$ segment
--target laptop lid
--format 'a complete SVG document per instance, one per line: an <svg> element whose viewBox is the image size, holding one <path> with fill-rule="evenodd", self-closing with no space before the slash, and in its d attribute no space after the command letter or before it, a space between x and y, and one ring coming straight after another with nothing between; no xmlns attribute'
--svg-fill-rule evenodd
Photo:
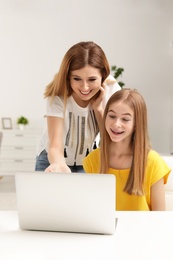
<svg viewBox="0 0 173 260"><path fill-rule="evenodd" d="M65 173L28 172L20 172L15 174L15 179L19 225L21 229L50 231L73 232L91 233L112 234L114 233L116 224L115 219L115 184L116 180L114 175L106 174Z"/></svg>

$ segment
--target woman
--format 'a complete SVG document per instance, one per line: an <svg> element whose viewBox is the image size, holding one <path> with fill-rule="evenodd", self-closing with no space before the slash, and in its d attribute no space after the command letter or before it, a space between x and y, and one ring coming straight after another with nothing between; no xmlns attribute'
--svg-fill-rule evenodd
<svg viewBox="0 0 173 260"><path fill-rule="evenodd" d="M68 50L63 59L59 71L52 82L47 87L45 91L45 96L47 103L46 115L47 123L42 136L37 150L36 171L57 172L83 172L82 160L93 148L93 144L99 132L105 105L108 99L115 91L120 89L114 78L110 74L110 68L106 57L101 47L93 42L81 42L74 45Z"/></svg>

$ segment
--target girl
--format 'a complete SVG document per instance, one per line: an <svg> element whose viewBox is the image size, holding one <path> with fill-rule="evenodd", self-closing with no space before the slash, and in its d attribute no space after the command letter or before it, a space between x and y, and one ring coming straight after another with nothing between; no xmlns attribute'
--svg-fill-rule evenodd
<svg viewBox="0 0 173 260"><path fill-rule="evenodd" d="M47 118L47 124L42 135L37 151L36 168L35 166L36 171L57 172L71 172L83 171L82 160L92 149L94 141L99 132L100 124L103 115L103 111L107 100L115 91L120 89L114 78L110 75L110 68L106 57L103 51L98 45L93 42L80 42L71 47L64 56L58 73L53 80L47 87L44 94L47 102L47 105L45 117Z"/></svg>
<svg viewBox="0 0 173 260"><path fill-rule="evenodd" d="M116 210L165 210L165 206L164 185L167 181L168 176L171 170L157 152L151 150L147 127L147 110L145 102L143 98L136 90L128 89L122 89L111 96L106 106L103 119L103 132L101 136L101 147L90 153L83 161L83 165L86 172L91 173L103 173L114 174L116 177Z"/></svg>

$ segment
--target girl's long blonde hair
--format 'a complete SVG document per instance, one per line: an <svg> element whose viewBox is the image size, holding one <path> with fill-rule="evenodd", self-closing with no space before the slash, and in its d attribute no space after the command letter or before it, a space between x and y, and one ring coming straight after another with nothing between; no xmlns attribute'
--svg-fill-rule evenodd
<svg viewBox="0 0 173 260"><path fill-rule="evenodd" d="M107 59L104 52L103 51L100 46L93 42L87 41L89 42L80 42L72 46L66 53L62 61L59 71L55 76L53 80L46 88L44 93L44 97L48 97L61 96L63 97L65 104L68 97L72 95L72 90L70 85L70 81L69 79L71 71L76 70L78 70L85 67L85 66L89 65L95 68L99 69L102 76L102 82L107 78L110 73L110 67Z"/></svg>
<svg viewBox="0 0 173 260"><path fill-rule="evenodd" d="M135 129L131 140L131 145L133 153L133 158L131 167L127 182L123 190L129 194L142 195L144 194L143 185L145 175L145 171L148 153L151 148L148 134L147 119L147 111L146 104L142 96L136 90L130 89L121 89L113 94L108 101L104 112L103 123L103 130L101 134L101 141L100 145L101 157L101 162L100 173L107 173L109 166L109 147L111 142L112 142L106 130L105 126L105 122L108 111L111 104L121 101L129 106L133 110L135 123L134 128Z"/></svg>

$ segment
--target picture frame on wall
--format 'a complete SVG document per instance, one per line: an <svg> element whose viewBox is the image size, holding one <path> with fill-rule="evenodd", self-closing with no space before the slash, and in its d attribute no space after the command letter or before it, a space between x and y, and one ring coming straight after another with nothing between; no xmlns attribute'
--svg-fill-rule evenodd
<svg viewBox="0 0 173 260"><path fill-rule="evenodd" d="M8 118L2 118L2 128L5 129L12 129L12 119L7 117Z"/></svg>

